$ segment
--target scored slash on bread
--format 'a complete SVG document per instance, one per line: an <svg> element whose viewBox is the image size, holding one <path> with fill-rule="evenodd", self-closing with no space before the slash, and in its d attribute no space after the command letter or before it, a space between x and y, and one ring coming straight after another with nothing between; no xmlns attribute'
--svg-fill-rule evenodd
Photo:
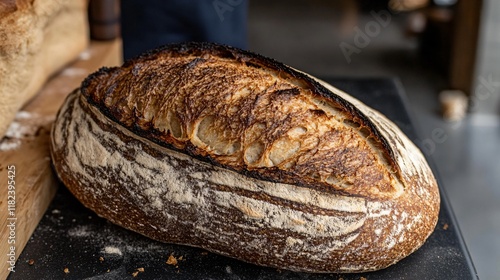
<svg viewBox="0 0 500 280"><path fill-rule="evenodd" d="M66 100L53 127L52 155L55 168L60 178L83 204L115 223L160 241L191 245L256 264L299 271L320 272L356 272L377 270L393 264L420 247L436 226L439 209L439 194L436 182L421 152L391 121L350 96L311 76L259 55L226 46L204 43L188 43L167 46L145 54L117 68L104 68L90 76Z"/></svg>

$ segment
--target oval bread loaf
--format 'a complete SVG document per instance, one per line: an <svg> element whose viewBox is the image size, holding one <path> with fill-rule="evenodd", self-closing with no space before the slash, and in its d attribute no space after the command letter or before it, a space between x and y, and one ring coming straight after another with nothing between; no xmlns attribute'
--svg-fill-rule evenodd
<svg viewBox="0 0 500 280"><path fill-rule="evenodd" d="M59 113L53 127L51 152L55 169L61 180L84 205L112 222L156 240L199 247L251 263L296 271L319 272L361 272L382 269L397 262L420 247L432 232L437 222L440 200L437 184L429 167L419 149L389 120L352 97L319 80L265 57L226 46L203 43L187 43L163 47L132 60L117 68L104 68L88 77L79 88L69 95Z"/></svg>

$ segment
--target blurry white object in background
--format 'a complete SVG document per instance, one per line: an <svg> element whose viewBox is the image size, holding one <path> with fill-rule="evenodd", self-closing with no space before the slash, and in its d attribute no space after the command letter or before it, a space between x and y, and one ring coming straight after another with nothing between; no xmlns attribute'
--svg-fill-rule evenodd
<svg viewBox="0 0 500 280"><path fill-rule="evenodd" d="M445 90L440 92L439 99L441 104L441 108L444 119L451 121L458 121L464 118L466 114L467 110L468 103L468 99L464 92L459 90Z"/></svg>
<svg viewBox="0 0 500 280"><path fill-rule="evenodd" d="M427 24L427 20L426 16L423 12L417 11L410 13L408 16L406 29L408 33L413 34L419 34L424 32Z"/></svg>

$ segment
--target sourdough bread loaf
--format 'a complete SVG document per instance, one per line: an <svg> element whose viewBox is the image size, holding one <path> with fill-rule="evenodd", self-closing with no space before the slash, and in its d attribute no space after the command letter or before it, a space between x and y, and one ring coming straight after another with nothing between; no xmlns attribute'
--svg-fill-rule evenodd
<svg viewBox="0 0 500 280"><path fill-rule="evenodd" d="M49 77L66 64L77 57L79 53L86 48L88 41L86 10L87 1L83 0L14 0L0 2L0 139L3 137L9 125L14 118L17 111L36 94Z"/></svg>
<svg viewBox="0 0 500 280"><path fill-rule="evenodd" d="M132 60L117 68L104 68L88 77L79 88L69 95L58 115L53 127L51 152L55 169L61 180L84 205L112 222L156 240L198 247L255 264L297 271L318 272L361 272L382 269L397 262L419 248L432 232L437 222L440 200L437 184L429 167L420 151L391 121L354 98L323 82L268 58L230 47L204 43L188 43L167 46Z"/></svg>

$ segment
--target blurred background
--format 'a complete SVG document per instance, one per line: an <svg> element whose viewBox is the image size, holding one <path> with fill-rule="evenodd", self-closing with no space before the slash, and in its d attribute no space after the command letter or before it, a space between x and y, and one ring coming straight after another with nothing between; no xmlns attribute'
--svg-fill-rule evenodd
<svg viewBox="0 0 500 280"><path fill-rule="evenodd" d="M121 34L123 39L125 58L130 58L145 50L170 42L191 41L212 41L244 48L275 59L296 68L320 77L389 77L399 79L408 98L420 137L419 143L427 157L434 161L442 181L442 187L449 197L460 227L481 279L497 279L500 271L500 144L500 1L492 0L336 0L278 0L272 1L256 0L170 1L168 5L155 1L150 1L149 11L140 12L144 5L136 1L122 0ZM138 26L140 20L147 25Z"/></svg>

